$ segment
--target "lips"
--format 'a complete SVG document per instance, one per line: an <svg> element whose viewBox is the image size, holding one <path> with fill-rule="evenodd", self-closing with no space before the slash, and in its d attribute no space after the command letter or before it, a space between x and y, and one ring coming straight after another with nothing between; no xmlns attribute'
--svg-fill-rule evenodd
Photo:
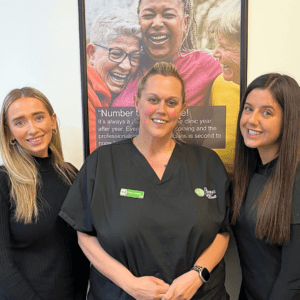
<svg viewBox="0 0 300 300"><path fill-rule="evenodd" d="M33 145L38 144L40 143L43 137L43 136L39 137L38 137L31 139L26 140L31 144Z"/></svg>
<svg viewBox="0 0 300 300"><path fill-rule="evenodd" d="M248 129L248 133L252 136L256 136L261 134L261 132Z"/></svg>

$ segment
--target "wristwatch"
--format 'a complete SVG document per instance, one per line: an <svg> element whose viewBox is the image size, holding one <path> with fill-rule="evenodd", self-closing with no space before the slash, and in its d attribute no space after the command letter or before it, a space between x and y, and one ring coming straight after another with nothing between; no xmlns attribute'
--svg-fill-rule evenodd
<svg viewBox="0 0 300 300"><path fill-rule="evenodd" d="M200 277L203 282L208 282L210 278L211 275L209 271L205 268L204 267L195 265L196 266L194 266L190 269L198 272Z"/></svg>

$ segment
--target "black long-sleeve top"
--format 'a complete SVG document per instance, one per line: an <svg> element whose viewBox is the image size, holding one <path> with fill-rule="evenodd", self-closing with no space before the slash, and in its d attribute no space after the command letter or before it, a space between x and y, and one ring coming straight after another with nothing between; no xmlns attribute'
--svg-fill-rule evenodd
<svg viewBox="0 0 300 300"><path fill-rule="evenodd" d="M37 223L26 224L14 221L14 207L10 200L10 185L9 178L2 168L0 172L0 294L0 299L19 300L64 300L85 299L89 267L89 263L78 246L76 232L57 215L68 192L69 188L58 175L51 164L51 157L46 158L35 158L41 178L42 186L39 194L42 200L38 200L42 205Z"/></svg>
<svg viewBox="0 0 300 300"><path fill-rule="evenodd" d="M267 181L277 164L277 158L264 166L258 166L256 172L250 181L245 200L241 209L241 212L234 230L236 240L239 252L243 277L240 296L240 300L300 300L300 169L297 170L294 186L293 195L292 220L291 225L290 243L282 245L269 243L264 239L260 239L255 236L256 211L254 208L254 204Z"/></svg>

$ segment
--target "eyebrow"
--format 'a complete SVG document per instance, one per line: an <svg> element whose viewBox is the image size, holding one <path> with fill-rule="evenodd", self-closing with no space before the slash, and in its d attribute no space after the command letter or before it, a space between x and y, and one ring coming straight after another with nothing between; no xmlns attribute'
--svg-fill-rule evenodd
<svg viewBox="0 0 300 300"><path fill-rule="evenodd" d="M26 117L24 116L20 116L18 117L17 117L13 119L12 118L12 122L14 122L22 119ZM45 112L43 111L40 111L32 113L32 117L33 116L41 114L45 114Z"/></svg>
<svg viewBox="0 0 300 300"><path fill-rule="evenodd" d="M141 11L142 12L146 11L155 12L155 9L151 8L146 8ZM175 8L164 8L163 11L163 13L170 10L177 11Z"/></svg>
<svg viewBox="0 0 300 300"><path fill-rule="evenodd" d="M275 106L269 105L264 105L266 106L262 106L262 108L270 108L274 110L275 110L274 107ZM250 103L246 102L245 103L244 105L248 105L252 107L254 106Z"/></svg>

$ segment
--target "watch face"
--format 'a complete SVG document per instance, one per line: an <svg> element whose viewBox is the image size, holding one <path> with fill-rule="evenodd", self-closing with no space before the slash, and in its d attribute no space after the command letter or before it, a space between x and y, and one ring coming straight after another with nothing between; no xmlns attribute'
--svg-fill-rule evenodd
<svg viewBox="0 0 300 300"><path fill-rule="evenodd" d="M201 272L201 275L204 280L207 281L210 279L210 275L209 271L205 268L203 268Z"/></svg>

